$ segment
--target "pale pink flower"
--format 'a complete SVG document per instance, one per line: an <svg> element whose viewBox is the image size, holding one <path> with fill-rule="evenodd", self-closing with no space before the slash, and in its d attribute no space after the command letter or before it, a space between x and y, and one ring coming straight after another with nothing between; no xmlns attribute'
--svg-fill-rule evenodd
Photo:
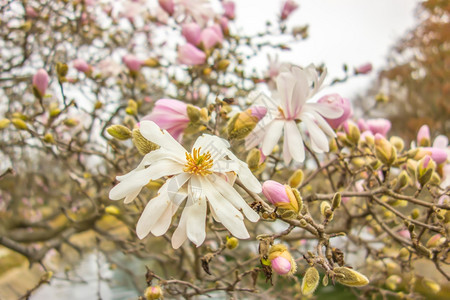
<svg viewBox="0 0 450 300"><path fill-rule="evenodd" d="M373 68L371 63L367 63L365 64L360 66L355 69L355 73L358 74L367 74L371 72Z"/></svg>
<svg viewBox="0 0 450 300"><path fill-rule="evenodd" d="M201 42L205 48L206 49L210 49L218 44L221 44L223 40L223 35L221 31L220 27L217 23L216 26L208 27L201 32L201 36L200 38Z"/></svg>
<svg viewBox="0 0 450 300"><path fill-rule="evenodd" d="M170 15L173 15L175 10L175 5L173 0L158 0L158 2L162 9Z"/></svg>
<svg viewBox="0 0 450 300"><path fill-rule="evenodd" d="M370 119L365 121L361 119L358 122L358 126L362 125L360 128L361 131L369 130L374 135L378 133L384 136L386 136L391 127L391 122L388 120L383 118L380 118L376 119Z"/></svg>
<svg viewBox="0 0 450 300"><path fill-rule="evenodd" d="M124 56L123 56L122 60L123 62L129 70L135 72L139 71L141 67L143 62L133 55L129 54L128 54Z"/></svg>
<svg viewBox="0 0 450 300"><path fill-rule="evenodd" d="M40 95L42 97L44 96L49 83L49 77L47 72L43 69L39 69L35 74L33 77L32 81L33 85Z"/></svg>
<svg viewBox="0 0 450 300"><path fill-rule="evenodd" d="M178 47L178 59L180 63L188 65L199 65L205 63L206 59L206 54L191 44L186 44Z"/></svg>
<svg viewBox="0 0 450 300"><path fill-rule="evenodd" d="M336 134L324 118L339 118L342 114L344 109L324 103L318 103L306 102L317 93L325 77L326 71L319 77L316 68L312 65L303 69L296 66L287 67L282 70L276 80L277 84L277 91L272 94L272 99L264 95L255 93L249 96L255 101L255 105L265 105L268 109L266 116L261 120L245 140L246 148L250 149L260 144L264 155L269 155L281 137L284 130L283 159L287 165L292 159L302 163L305 158L304 138L309 132L310 146L313 151L320 153L329 151L329 144L327 136L335 138Z"/></svg>
<svg viewBox="0 0 450 300"><path fill-rule="evenodd" d="M284 4L282 8L281 15L281 19L284 20L288 18L292 12L293 12L298 8L298 4L292 0L287 0Z"/></svg>
<svg viewBox="0 0 450 300"><path fill-rule="evenodd" d="M187 127L190 121L187 112L187 104L181 101L173 99L161 99L156 102L153 110L150 115L145 116L142 120L149 120L155 122L159 127L168 131L176 140L181 141L184 131Z"/></svg>
<svg viewBox="0 0 450 300"><path fill-rule="evenodd" d="M73 62L73 64L74 68L80 72L86 73L90 73L92 70L92 68L85 60L81 59L75 59Z"/></svg>
<svg viewBox="0 0 450 300"><path fill-rule="evenodd" d="M342 124L349 119L352 113L352 110L350 101L346 98L344 98L337 94L331 94L321 97L318 101L318 103L326 103L339 107L343 109L343 113L341 117L334 119L332 119L324 118L333 129L336 129Z"/></svg>
<svg viewBox="0 0 450 300"><path fill-rule="evenodd" d="M228 18L229 19L234 19L235 17L235 3L232 1L225 1L221 3L223 4L222 5L224 10L224 16Z"/></svg>
<svg viewBox="0 0 450 300"><path fill-rule="evenodd" d="M202 30L200 26L196 23L191 22L193 23L187 23L183 24L182 29L182 35L186 38L187 42L193 45L197 45L200 43Z"/></svg>

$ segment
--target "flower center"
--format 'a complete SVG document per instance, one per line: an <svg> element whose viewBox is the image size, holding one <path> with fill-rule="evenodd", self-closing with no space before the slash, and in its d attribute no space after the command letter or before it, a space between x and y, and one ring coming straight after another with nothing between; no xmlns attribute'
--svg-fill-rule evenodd
<svg viewBox="0 0 450 300"><path fill-rule="evenodd" d="M205 176L214 173L210 169L213 165L213 160L211 159L211 155L209 151L200 155L201 147L197 149L193 148L193 155L187 152L185 153L186 157L186 161L187 161L183 170L185 172L197 175Z"/></svg>

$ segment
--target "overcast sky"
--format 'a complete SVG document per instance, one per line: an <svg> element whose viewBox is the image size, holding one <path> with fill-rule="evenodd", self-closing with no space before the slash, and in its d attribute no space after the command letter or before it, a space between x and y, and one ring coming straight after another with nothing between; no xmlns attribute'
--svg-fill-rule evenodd
<svg viewBox="0 0 450 300"><path fill-rule="evenodd" d="M375 69L380 69L385 64L387 55L394 43L415 25L415 10L417 5L420 1L414 0L296 0L300 5L299 9L291 15L287 26L309 24L310 37L305 41L299 43L289 52L282 52L280 59L302 65L326 63L329 74L328 79L342 75L342 64L346 63L350 66L356 66L369 62L373 64ZM243 28L245 32L253 33L264 28L264 23L268 15L274 22L276 14L280 12L281 1L275 0L236 0L237 26ZM353 79L347 83L331 87L327 92L337 92L346 97L351 97L357 94L363 94L377 72L372 72L371 76L365 76ZM258 65L261 65L262 61L258 61ZM261 57L265 60L265 55Z"/></svg>

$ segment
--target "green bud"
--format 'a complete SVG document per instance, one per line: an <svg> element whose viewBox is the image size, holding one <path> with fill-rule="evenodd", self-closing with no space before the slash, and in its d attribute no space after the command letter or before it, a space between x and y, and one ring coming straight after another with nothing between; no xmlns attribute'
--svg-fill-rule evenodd
<svg viewBox="0 0 450 300"><path fill-rule="evenodd" d="M44 136L43 140L45 140L43 141L50 144L54 144L55 142L53 135L50 133L46 133Z"/></svg>
<svg viewBox="0 0 450 300"><path fill-rule="evenodd" d="M323 286L327 286L329 283L329 279L327 275L326 274L323 278L322 283Z"/></svg>
<svg viewBox="0 0 450 300"><path fill-rule="evenodd" d="M347 138L353 145L357 145L360 139L360 131L359 129L354 123L350 122L348 124L348 129Z"/></svg>
<svg viewBox="0 0 450 300"><path fill-rule="evenodd" d="M377 158L383 163L390 166L394 163L397 157L397 151L395 147L388 141L383 137L378 135L377 136L375 140L375 153Z"/></svg>
<svg viewBox="0 0 450 300"><path fill-rule="evenodd" d="M345 267L336 267L332 270L339 276L336 276L336 281L344 285L350 286L353 287L359 287L367 285L369 282L368 278L362 274L352 269Z"/></svg>
<svg viewBox="0 0 450 300"><path fill-rule="evenodd" d="M110 135L119 140L126 140L131 138L132 137L132 133L130 129L122 125L113 125L109 127L106 130Z"/></svg>
<svg viewBox="0 0 450 300"><path fill-rule="evenodd" d="M17 129L22 130L27 130L28 128L27 124L21 119L19 118L15 118L11 119L11 122Z"/></svg>
<svg viewBox="0 0 450 300"><path fill-rule="evenodd" d="M58 62L56 65L56 70L59 77L65 77L67 75L68 71L68 65L64 63Z"/></svg>
<svg viewBox="0 0 450 300"><path fill-rule="evenodd" d="M301 219L299 223L300 227L304 227L303 228L307 226L308 224L305 219Z"/></svg>
<svg viewBox="0 0 450 300"><path fill-rule="evenodd" d="M307 269L307 270L302 281L301 290L303 295L306 296L313 294L316 289L318 285L320 280L320 276L319 273L316 268L312 267L311 267Z"/></svg>
<svg viewBox="0 0 450 300"><path fill-rule="evenodd" d="M419 209L416 208L412 210L411 215L412 218L415 219L419 218L420 214L420 213Z"/></svg>
<svg viewBox="0 0 450 300"><path fill-rule="evenodd" d="M217 69L221 71L225 71L228 67L230 65L230 61L225 59L223 59L219 61L217 65Z"/></svg>
<svg viewBox="0 0 450 300"><path fill-rule="evenodd" d="M433 293L436 294L440 292L441 288L441 286L433 280L424 278L422 281L422 285Z"/></svg>
<svg viewBox="0 0 450 300"><path fill-rule="evenodd" d="M200 114L200 110L192 105L188 104L190 105L187 105L187 114L189 118L190 122L195 123L196 123L200 120L201 116Z"/></svg>
<svg viewBox="0 0 450 300"><path fill-rule="evenodd" d="M161 148L156 144L149 141L144 137L141 135L140 130L136 128L132 132L132 139L133 143L136 147L141 155L144 155L150 152L159 148Z"/></svg>
<svg viewBox="0 0 450 300"><path fill-rule="evenodd" d="M304 174L302 170L300 169L298 169L291 175L288 181L289 186L290 186L293 188L298 188L301 184L304 178Z"/></svg>
<svg viewBox="0 0 450 300"><path fill-rule="evenodd" d="M152 300L163 299L163 292L160 286L148 286L144 293L145 297L146 300Z"/></svg>
<svg viewBox="0 0 450 300"><path fill-rule="evenodd" d="M302 198L299 191L297 189L293 188L291 189L298 204L298 211L302 211L303 207L303 203Z"/></svg>
<svg viewBox="0 0 450 300"><path fill-rule="evenodd" d="M238 239L234 237L229 238L227 235L226 240L227 240L226 243L226 248L230 250L232 250L236 248L237 246L238 248L239 243Z"/></svg>
<svg viewBox="0 0 450 300"><path fill-rule="evenodd" d="M0 122L0 130L4 129L9 126L9 124L12 122L8 119L4 118L5 119L1 119Z"/></svg>
<svg viewBox="0 0 450 300"><path fill-rule="evenodd" d="M340 193L335 193L334 197L333 195L332 204L332 210L333 210L337 209L340 205L341 204L341 200L342 198Z"/></svg>
<svg viewBox="0 0 450 300"><path fill-rule="evenodd" d="M409 185L410 181L410 179L406 170L402 170L398 177L398 180L396 184L394 189L395 191L399 191L403 189Z"/></svg>
<svg viewBox="0 0 450 300"><path fill-rule="evenodd" d="M251 171L255 170L259 167L261 159L261 151L255 148L248 153L246 160L248 166Z"/></svg>
<svg viewBox="0 0 450 300"><path fill-rule="evenodd" d="M400 137L396 136L392 136L390 139L390 143L396 148L397 152L401 152L404 148L404 142Z"/></svg>
<svg viewBox="0 0 450 300"><path fill-rule="evenodd" d="M74 127L78 125L79 123L79 121L75 119L71 118L68 118L63 121L64 125L66 125L68 127Z"/></svg>

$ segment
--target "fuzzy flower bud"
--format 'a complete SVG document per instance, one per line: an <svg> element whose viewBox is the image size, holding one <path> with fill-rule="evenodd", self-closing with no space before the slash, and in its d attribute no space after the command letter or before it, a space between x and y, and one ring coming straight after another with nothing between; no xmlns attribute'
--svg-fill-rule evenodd
<svg viewBox="0 0 450 300"><path fill-rule="evenodd" d="M162 9L168 13L169 15L173 15L175 9L175 5L173 0L158 0L158 2Z"/></svg>
<svg viewBox="0 0 450 300"><path fill-rule="evenodd" d="M235 115L229 122L227 126L227 131L230 139L242 139L246 137L255 127L258 122L264 117L267 112L267 108L260 106L254 106L240 113Z"/></svg>
<svg viewBox="0 0 450 300"><path fill-rule="evenodd" d="M319 99L317 103L325 103L335 107L341 108L343 110L343 114L338 118L334 119L330 119L326 118L325 119L328 123L333 129L337 129L343 123L348 120L352 113L352 110L350 101L346 98L341 97L339 94L329 94L331 95L326 95Z"/></svg>
<svg viewBox="0 0 450 300"><path fill-rule="evenodd" d="M353 145L357 145L360 139L361 135L360 131L356 125L351 121L348 121L344 123L344 129L347 135L347 140L353 144Z"/></svg>
<svg viewBox="0 0 450 300"><path fill-rule="evenodd" d="M163 297L163 292L160 286L149 286L145 291L144 295L145 295L146 300L151 300L162 299Z"/></svg>
<svg viewBox="0 0 450 300"><path fill-rule="evenodd" d="M301 184L302 183L304 178L304 174L302 170L300 169L298 169L291 175L288 181L289 186L290 186L293 188L298 188Z"/></svg>
<svg viewBox="0 0 450 300"><path fill-rule="evenodd" d="M434 234L427 242L425 247L432 248L438 247L444 243L446 239L440 234Z"/></svg>
<svg viewBox="0 0 450 300"><path fill-rule="evenodd" d="M138 128L132 130L132 139L133 143L138 150L141 155L144 155L150 152L159 148L159 145L155 144L143 137Z"/></svg>
<svg viewBox="0 0 450 300"><path fill-rule="evenodd" d="M119 140L126 140L131 138L132 137L132 133L131 130L126 127L122 125L112 125L106 129L109 134L115 138Z"/></svg>
<svg viewBox="0 0 450 300"><path fill-rule="evenodd" d="M400 137L396 136L392 136L389 140L392 145L396 148L397 152L401 152L404 148L404 142Z"/></svg>
<svg viewBox="0 0 450 300"><path fill-rule="evenodd" d="M198 45L200 42L202 29L201 28L197 23L191 22L193 23L187 23L183 24L182 29L182 35L186 38L187 42L193 45Z"/></svg>
<svg viewBox="0 0 450 300"><path fill-rule="evenodd" d="M186 44L178 47L178 59L180 63L188 65L200 65L205 63L206 61L206 54L191 44Z"/></svg>
<svg viewBox="0 0 450 300"><path fill-rule="evenodd" d="M268 259L270 262L273 271L280 275L291 275L295 273L297 268L295 261L285 246L281 244L275 244L270 248L269 253Z"/></svg>
<svg viewBox="0 0 450 300"><path fill-rule="evenodd" d="M336 281L344 285L350 286L353 287L358 287L367 285L369 282L368 278L362 274L352 269L345 267L335 267L333 270L336 275Z"/></svg>
<svg viewBox="0 0 450 300"><path fill-rule="evenodd" d="M49 77L47 72L43 69L39 69L35 74L32 81L35 91L37 91L37 95L41 98L45 96L45 93L49 83Z"/></svg>
<svg viewBox="0 0 450 300"><path fill-rule="evenodd" d="M292 0L287 0L284 4L282 8L281 15L281 19L284 20L288 18L298 7L298 4Z"/></svg>
<svg viewBox="0 0 450 300"><path fill-rule="evenodd" d="M385 139L383 135L382 135L378 133L376 134L375 135L375 144L376 156L379 160L385 164L390 165L392 165L395 161L397 157L397 155L395 147L391 145L391 143Z"/></svg>
<svg viewBox="0 0 450 300"><path fill-rule="evenodd" d="M319 283L320 277L319 273L316 268L312 267L310 267L306 271L302 281L301 288L302 294L305 296L312 295L316 289Z"/></svg>
<svg viewBox="0 0 450 300"><path fill-rule="evenodd" d="M264 182L262 189L263 193L268 200L275 206L283 209L290 210L297 212L299 211L299 205L297 200L292 189L289 185L283 185L273 180L269 180Z"/></svg>
<svg viewBox="0 0 450 300"><path fill-rule="evenodd" d="M428 126L426 125L422 125L424 126L421 126L417 134L417 145L420 147L427 147L431 146L430 134L430 130Z"/></svg>
<svg viewBox="0 0 450 300"><path fill-rule="evenodd" d="M421 159L418 164L416 174L417 172L417 179L421 185L422 186L424 186L431 178L435 169L436 165L429 155L427 155Z"/></svg>

